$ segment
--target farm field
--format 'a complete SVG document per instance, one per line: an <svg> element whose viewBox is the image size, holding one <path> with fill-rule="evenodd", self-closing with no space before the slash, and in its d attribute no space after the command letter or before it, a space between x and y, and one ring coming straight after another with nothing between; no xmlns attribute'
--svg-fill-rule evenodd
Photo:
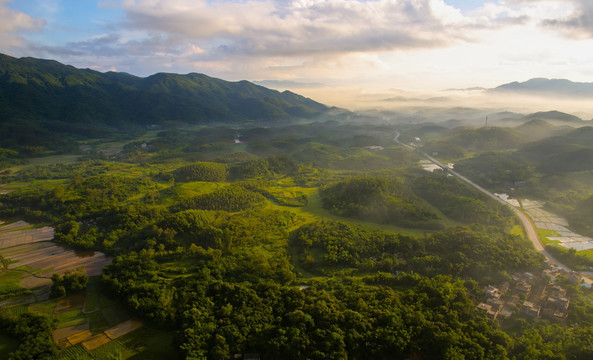
<svg viewBox="0 0 593 360"><path fill-rule="evenodd" d="M101 252L78 252L64 248L52 242L54 231L51 227L43 227L37 228L23 221L15 221L17 222L0 224L0 254L5 260L4 270L0 275L0 284L15 283L27 289L35 289L38 296L33 298L32 301L38 301L47 299L48 291L47 286L51 284L51 274L56 273L62 274L69 270L84 267L86 272L90 276L100 275L103 267L112 261Z"/></svg>
<svg viewBox="0 0 593 360"><path fill-rule="evenodd" d="M153 355L160 351L153 344L161 345L162 339L170 343L164 347L170 355L173 338L157 329L145 329L142 321L135 319L131 319L127 311L118 303L99 294L99 277L92 277L85 291L58 299L53 299L32 303L1 307L0 312L3 316L16 316L26 313L42 314L57 319L59 327L52 332L52 337L60 350L58 359L110 359L115 358L126 359L151 349L147 359L160 358ZM2 356L15 350L18 345L12 338L0 335L0 359L6 359ZM157 337L160 341L156 342L147 338ZM92 308L92 311L85 310L85 308ZM85 306L92 302L90 307Z"/></svg>
<svg viewBox="0 0 593 360"><path fill-rule="evenodd" d="M551 235L544 236L551 242L555 242L568 249L574 249L577 251L587 250L593 248L593 240L592 238L575 233L567 228L568 222L563 218L542 209L543 204L537 201L523 200L523 206L525 210L532 219L536 227L541 230L549 232Z"/></svg>

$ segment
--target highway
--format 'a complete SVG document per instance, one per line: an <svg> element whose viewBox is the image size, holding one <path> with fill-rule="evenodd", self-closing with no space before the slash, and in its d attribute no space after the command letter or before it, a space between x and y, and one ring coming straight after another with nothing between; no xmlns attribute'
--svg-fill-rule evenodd
<svg viewBox="0 0 593 360"><path fill-rule="evenodd" d="M541 253L550 261L554 262L559 267L572 272L573 270L562 264L546 251L542 245L537 234L535 227L530 219L519 209L504 201L487 190L460 174L454 171L437 160L430 156L409 145L399 141L400 134L397 130L393 140L397 143L405 147L421 154L426 158L447 172L465 182L488 196L509 207L517 216L521 221L526 233L536 250ZM592 283L590 279L585 278L588 283Z"/></svg>

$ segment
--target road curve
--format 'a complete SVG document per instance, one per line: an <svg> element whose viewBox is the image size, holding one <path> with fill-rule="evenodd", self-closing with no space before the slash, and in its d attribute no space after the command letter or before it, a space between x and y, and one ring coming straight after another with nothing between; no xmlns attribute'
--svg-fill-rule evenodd
<svg viewBox="0 0 593 360"><path fill-rule="evenodd" d="M445 171L465 182L488 196L509 207L516 215L520 219L524 229L528 237L537 251L544 255L548 260L554 262L559 267L571 272L573 270L562 264L546 251L542 245L537 234L535 227L529 218L519 209L504 201L487 190L460 174L454 171L437 160L425 153L424 153L413 147L400 141L399 140L400 133L397 130L393 140L397 143L407 148L419 153L432 162L443 169Z"/></svg>

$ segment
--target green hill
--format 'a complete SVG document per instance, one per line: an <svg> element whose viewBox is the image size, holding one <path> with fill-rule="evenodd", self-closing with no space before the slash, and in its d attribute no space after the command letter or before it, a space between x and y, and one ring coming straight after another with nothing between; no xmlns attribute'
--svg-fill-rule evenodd
<svg viewBox="0 0 593 360"><path fill-rule="evenodd" d="M593 137L593 127L587 126L575 129L563 135L548 138L528 144L523 148L518 151L520 155L536 163L539 170L547 173L568 172L589 170L593 169L593 143L590 142Z"/></svg>
<svg viewBox="0 0 593 360"><path fill-rule="evenodd" d="M490 127L488 128L459 128L451 130L451 136L445 140L449 143L467 150L489 151L496 150L505 150L517 148L526 141L517 131L509 128Z"/></svg>
<svg viewBox="0 0 593 360"><path fill-rule="evenodd" d="M521 134L521 135L530 140L535 141L539 140L553 136L561 135L573 129L568 126L555 126L544 120L538 119L532 119L514 128Z"/></svg>
<svg viewBox="0 0 593 360"><path fill-rule="evenodd" d="M16 120L28 120L34 123L45 122L75 124L94 124L116 126L127 124L145 125L161 123L165 121L179 121L197 123L216 121L228 122L259 121L274 121L293 118L309 118L324 112L329 108L319 103L288 91L280 92L262 87L246 81L230 82L195 73L184 75L160 73L144 78L122 73L102 73L88 69L79 69L50 60L27 58L17 59L0 53L0 124Z"/></svg>

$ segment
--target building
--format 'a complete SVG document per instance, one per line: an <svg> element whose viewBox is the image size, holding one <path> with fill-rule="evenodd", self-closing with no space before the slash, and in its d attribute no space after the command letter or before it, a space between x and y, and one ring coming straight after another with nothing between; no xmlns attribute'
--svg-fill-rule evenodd
<svg viewBox="0 0 593 360"><path fill-rule="evenodd" d="M525 301L520 311L524 314L535 318L539 318L541 310L541 306L540 306L528 301Z"/></svg>
<svg viewBox="0 0 593 360"><path fill-rule="evenodd" d="M520 281L515 285L516 290L526 295L527 297L530 293L532 288L531 284L528 283L524 281Z"/></svg>
<svg viewBox="0 0 593 360"><path fill-rule="evenodd" d="M498 299L502 296L502 292L497 288L491 285L489 285L485 291L487 296L493 298Z"/></svg>
<svg viewBox="0 0 593 360"><path fill-rule="evenodd" d="M480 303L477 308L485 312L488 317L492 319L496 319L500 310L501 307L492 306L492 305L484 303Z"/></svg>

